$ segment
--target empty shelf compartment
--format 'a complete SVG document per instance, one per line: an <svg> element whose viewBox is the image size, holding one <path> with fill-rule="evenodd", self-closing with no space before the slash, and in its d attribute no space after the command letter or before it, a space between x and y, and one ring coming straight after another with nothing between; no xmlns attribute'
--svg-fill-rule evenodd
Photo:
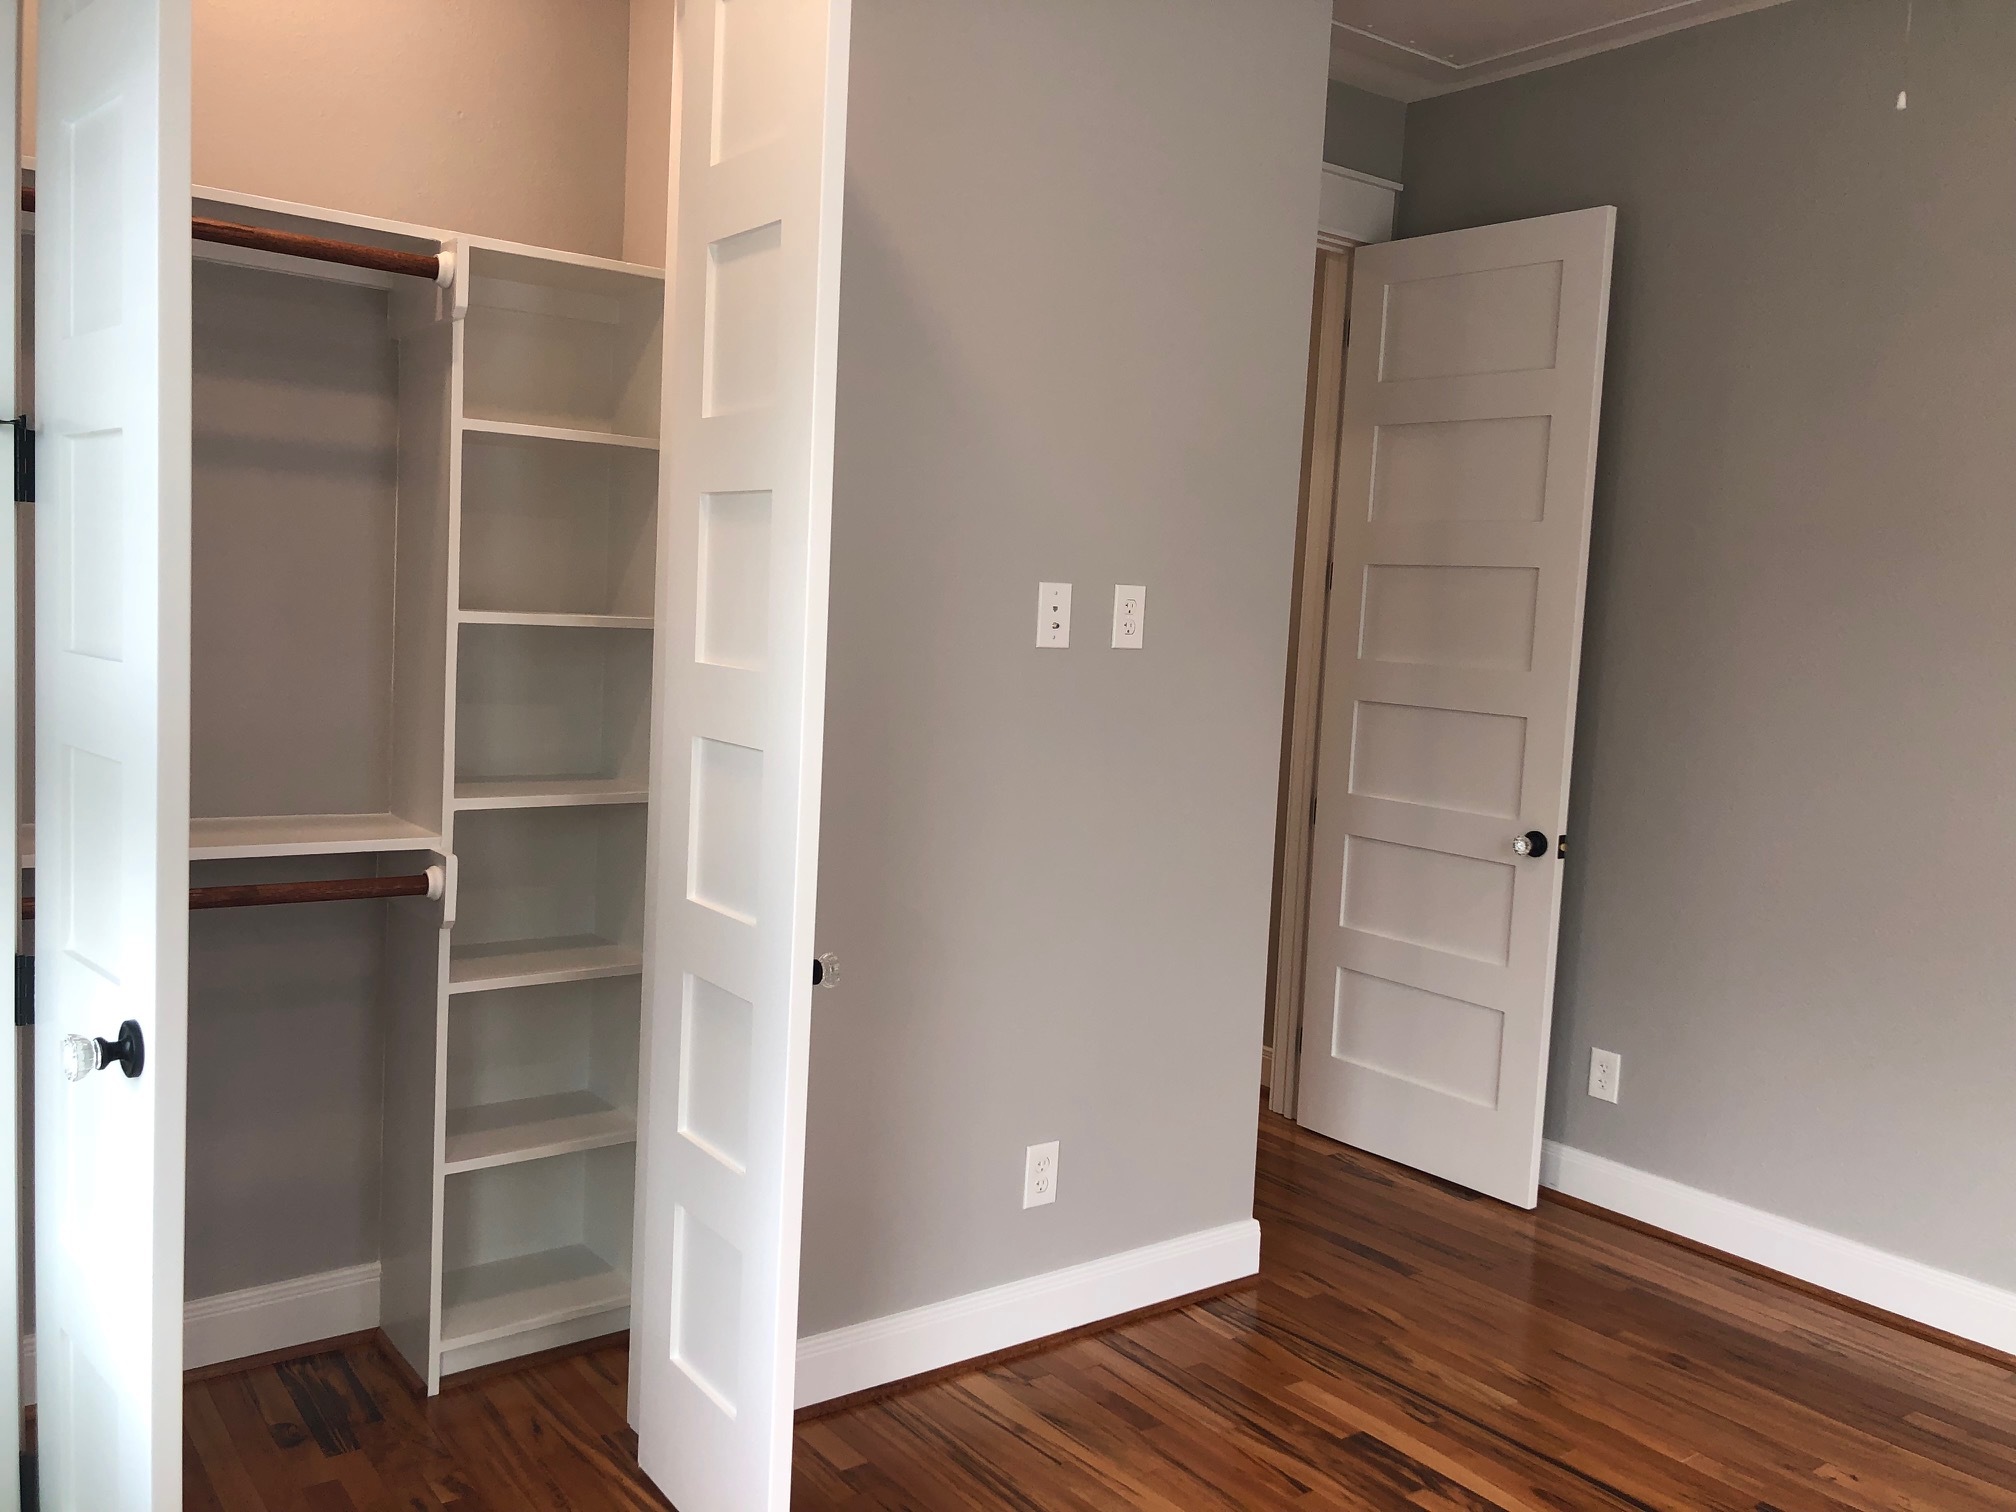
<svg viewBox="0 0 2016 1512"><path fill-rule="evenodd" d="M621 1145L448 1175L444 1191L441 1347L444 1353L628 1306L632 1234L631 1212L636 1168L634 1146Z"/></svg>
<svg viewBox="0 0 2016 1512"><path fill-rule="evenodd" d="M632 272L479 247L471 249L468 315L465 324L464 410L467 418L641 437L656 436L659 422L659 372L665 289L662 275L641 269Z"/></svg>
<svg viewBox="0 0 2016 1512"><path fill-rule="evenodd" d="M584 1245L572 1245L446 1271L442 1278L441 1346L444 1352L626 1306L630 1297L630 1277Z"/></svg>
<svg viewBox="0 0 2016 1512"><path fill-rule="evenodd" d="M517 623L464 623L459 632L456 707L455 782L579 779L627 779L640 787L646 782L650 736L652 635L629 629L560 627Z"/></svg>
<svg viewBox="0 0 2016 1512"><path fill-rule="evenodd" d="M632 976L535 985L454 999L449 1022L447 1057L446 1167L450 1173L634 1142L641 984Z"/></svg>
<svg viewBox="0 0 2016 1512"><path fill-rule="evenodd" d="M653 608L656 550L657 455L565 440L467 430L463 442L460 602L463 613L639 617L647 625Z"/></svg>

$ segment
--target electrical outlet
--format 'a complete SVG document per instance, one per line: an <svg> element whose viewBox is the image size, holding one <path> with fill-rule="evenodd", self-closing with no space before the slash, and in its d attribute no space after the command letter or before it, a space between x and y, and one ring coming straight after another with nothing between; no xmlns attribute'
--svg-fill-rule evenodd
<svg viewBox="0 0 2016 1512"><path fill-rule="evenodd" d="M1116 585L1114 595L1112 646L1117 649L1138 649L1142 647L1145 604L1145 587L1138 585Z"/></svg>
<svg viewBox="0 0 2016 1512"><path fill-rule="evenodd" d="M1046 583L1039 583L1039 601L1036 644L1039 648L1069 648L1072 585L1068 583Z"/></svg>
<svg viewBox="0 0 2016 1512"><path fill-rule="evenodd" d="M1619 1085L1621 1077L1621 1054L1597 1048L1591 1048L1588 1094L1592 1097L1615 1104L1619 1099Z"/></svg>
<svg viewBox="0 0 2016 1512"><path fill-rule="evenodd" d="M1023 1205L1025 1209L1053 1203L1056 1198L1059 1146L1057 1141L1029 1146L1025 1154L1025 1171Z"/></svg>

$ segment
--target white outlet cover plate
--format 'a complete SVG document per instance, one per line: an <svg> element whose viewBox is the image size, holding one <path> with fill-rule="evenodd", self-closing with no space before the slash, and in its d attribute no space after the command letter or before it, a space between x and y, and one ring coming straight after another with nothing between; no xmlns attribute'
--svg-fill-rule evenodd
<svg viewBox="0 0 2016 1512"><path fill-rule="evenodd" d="M1617 1103L1621 1069L1621 1057L1618 1053L1592 1047L1591 1053L1588 1092L1590 1096L1612 1103Z"/></svg>
<svg viewBox="0 0 2016 1512"><path fill-rule="evenodd" d="M1142 648L1145 611L1145 585L1116 585L1114 592L1112 647L1118 649L1138 649Z"/></svg>
<svg viewBox="0 0 2016 1512"><path fill-rule="evenodd" d="M1028 1146L1025 1156L1025 1174L1023 1204L1025 1209L1053 1203L1056 1199L1059 1145L1056 1141Z"/></svg>
<svg viewBox="0 0 2016 1512"><path fill-rule="evenodd" d="M1069 647L1072 584L1044 582L1039 584L1039 597L1036 644L1040 648L1062 649Z"/></svg>

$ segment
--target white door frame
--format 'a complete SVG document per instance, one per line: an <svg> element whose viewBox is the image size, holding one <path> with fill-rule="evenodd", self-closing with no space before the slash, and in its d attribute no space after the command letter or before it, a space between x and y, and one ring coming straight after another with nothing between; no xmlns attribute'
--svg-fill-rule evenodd
<svg viewBox="0 0 2016 1512"><path fill-rule="evenodd" d="M1343 380L1349 332L1351 257L1359 243L1324 232L1316 267L1302 478L1292 598L1279 806L1277 816L1275 896L1269 978L1272 1030L1266 1047L1268 1107L1284 1117L1295 1117L1307 947L1313 809L1323 662L1342 422Z"/></svg>

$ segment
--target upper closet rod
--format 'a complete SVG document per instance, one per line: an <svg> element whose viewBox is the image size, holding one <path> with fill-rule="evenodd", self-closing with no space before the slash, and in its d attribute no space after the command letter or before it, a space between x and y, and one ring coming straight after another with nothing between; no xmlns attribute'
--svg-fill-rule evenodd
<svg viewBox="0 0 2016 1512"><path fill-rule="evenodd" d="M193 239L438 281L442 264L440 255L396 250L193 216L191 227ZM31 185L21 190L21 209L28 214L35 211L36 190Z"/></svg>
<svg viewBox="0 0 2016 1512"><path fill-rule="evenodd" d="M443 894L445 874L438 864L421 873L382 877L333 879L295 882L228 885L190 888L187 904L191 910L217 908L378 899L417 896L439 899ZM30 897L22 899L22 919L35 918L35 899Z"/></svg>

